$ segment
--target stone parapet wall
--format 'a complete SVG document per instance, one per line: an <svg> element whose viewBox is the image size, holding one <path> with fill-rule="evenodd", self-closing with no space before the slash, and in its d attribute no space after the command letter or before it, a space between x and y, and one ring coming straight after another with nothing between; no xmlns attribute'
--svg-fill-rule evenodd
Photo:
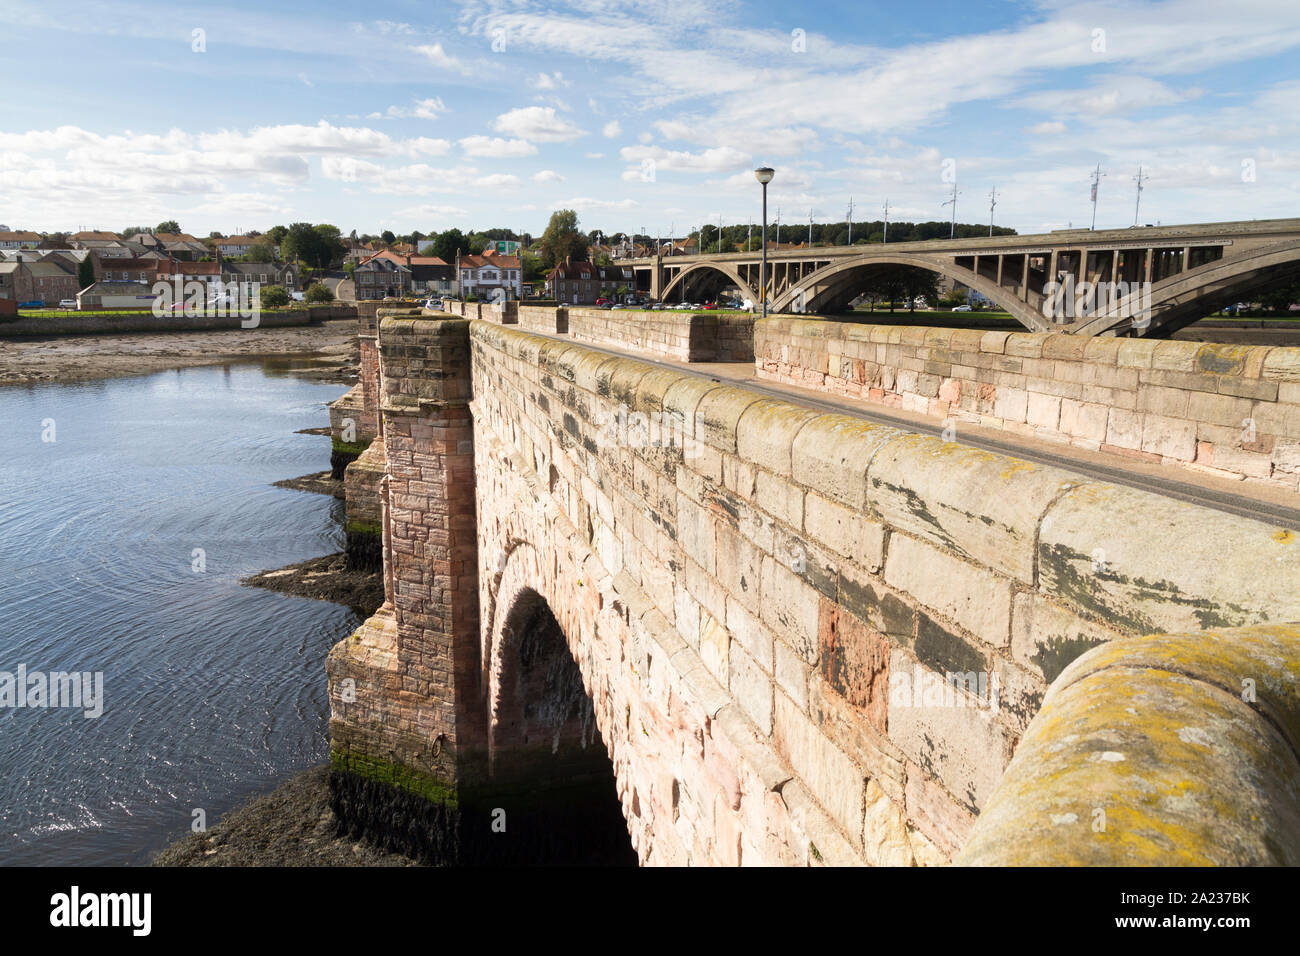
<svg viewBox="0 0 1300 956"><path fill-rule="evenodd" d="M568 335L576 341L688 362L753 362L753 317L748 315L668 310L601 309L577 306L535 306L513 301L499 304L444 299L443 306L450 314L505 325L518 325L521 329L551 335Z"/></svg>
<svg viewBox="0 0 1300 956"><path fill-rule="evenodd" d="M870 325L777 317L759 321L755 327L755 362L759 377L833 392L960 423L969 422L1119 455L1191 469L1229 479L1259 481L1291 491L1300 490L1300 348L1212 344L1167 340L1075 337L1071 335Z"/></svg>

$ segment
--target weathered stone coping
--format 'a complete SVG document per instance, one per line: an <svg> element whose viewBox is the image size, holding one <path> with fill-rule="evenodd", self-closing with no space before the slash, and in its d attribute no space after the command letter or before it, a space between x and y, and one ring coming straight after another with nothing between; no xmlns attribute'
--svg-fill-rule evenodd
<svg viewBox="0 0 1300 956"><path fill-rule="evenodd" d="M1171 634L1114 642L1095 648L1072 663L1052 685L1009 766L954 863L961 865L1300 865L1300 624L1277 625Z"/></svg>

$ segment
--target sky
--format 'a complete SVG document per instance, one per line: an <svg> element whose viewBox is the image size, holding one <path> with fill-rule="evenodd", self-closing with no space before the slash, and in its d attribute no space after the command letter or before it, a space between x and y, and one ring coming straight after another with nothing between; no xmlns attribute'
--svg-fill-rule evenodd
<svg viewBox="0 0 1300 956"><path fill-rule="evenodd" d="M464 0L460 2L214 2L186 5L138 0L2 0L0 11L7 75L0 107L0 225L38 231L126 228L175 218L191 234L233 233L304 220L367 233L503 227L539 234L554 208L575 208L584 229L682 235L703 222L757 222L761 203L752 168L770 164L769 220L786 226L852 218L904 220L947 220L955 181L958 221L989 222L991 190L997 189L993 221L1026 234L1091 223L1090 174L1100 164L1097 228L1132 226L1139 165L1144 174L1140 221L1167 224L1300 216L1300 4L1292 0L1167 0L1163 2L735 2L731 0Z"/></svg>

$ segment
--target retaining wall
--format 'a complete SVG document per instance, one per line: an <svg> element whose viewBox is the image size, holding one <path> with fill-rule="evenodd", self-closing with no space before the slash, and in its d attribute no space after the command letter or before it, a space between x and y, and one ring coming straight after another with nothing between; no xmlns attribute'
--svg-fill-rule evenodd
<svg viewBox="0 0 1300 956"><path fill-rule="evenodd" d="M243 320L238 315L222 317L176 315L156 318L149 310L135 315L97 316L70 312L66 316L30 318L0 323L0 337L21 336L65 335L173 331L203 331L241 329ZM322 320L354 318L357 312L350 306L327 306L262 313L257 327L299 326Z"/></svg>
<svg viewBox="0 0 1300 956"><path fill-rule="evenodd" d="M1064 442L1080 447L1192 469L1228 479L1262 481L1293 491L1300 490L1300 348L1213 344L1179 341L871 325L771 317L755 324L755 364L761 378L821 389L940 418L948 418Z"/></svg>

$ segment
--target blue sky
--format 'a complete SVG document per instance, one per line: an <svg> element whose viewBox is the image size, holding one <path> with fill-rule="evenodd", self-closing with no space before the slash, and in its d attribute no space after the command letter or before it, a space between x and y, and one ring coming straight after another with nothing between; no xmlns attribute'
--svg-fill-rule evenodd
<svg viewBox="0 0 1300 956"><path fill-rule="evenodd" d="M1137 166L1148 173L1141 220L1164 223L1300 216L1300 4L1290 0L1171 0L1167 2L793 3L476 0L446 3L207 3L182 10L169 3L3 0L7 95L0 100L0 224L38 230L123 227L174 218L194 234L254 229L305 219L365 232L504 226L539 232L553 208L575 207L585 228L681 233L703 222L757 220L759 194L750 169L764 162L777 168L768 203L785 223L842 220L852 197L857 220L878 218L887 198L893 220L947 219L948 176L956 176L960 221L988 221L990 188L998 188L995 221L1026 233L1089 223L1089 171L1102 164L1097 227L1132 225Z"/></svg>

